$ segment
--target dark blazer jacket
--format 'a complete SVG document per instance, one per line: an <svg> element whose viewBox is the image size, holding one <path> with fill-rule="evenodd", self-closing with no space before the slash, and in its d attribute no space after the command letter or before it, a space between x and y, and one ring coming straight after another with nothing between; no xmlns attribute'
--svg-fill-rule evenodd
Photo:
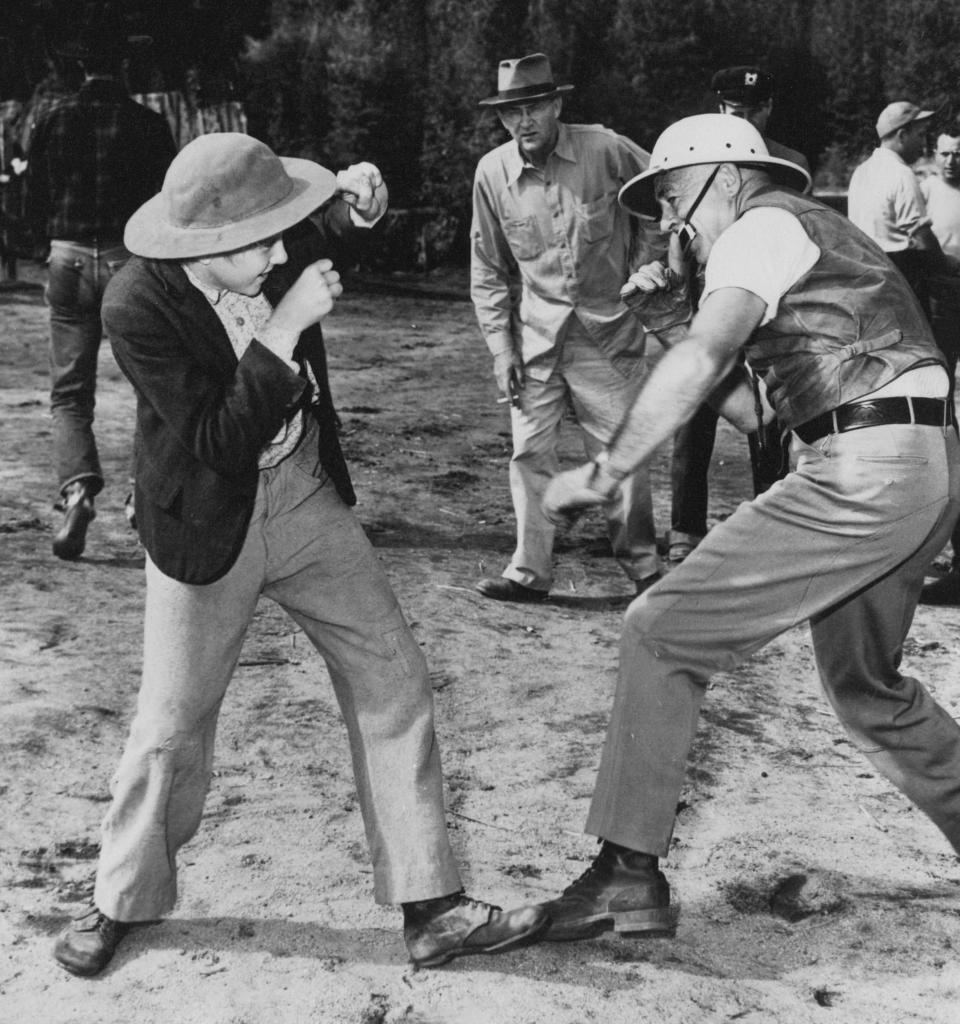
<svg viewBox="0 0 960 1024"><path fill-rule="evenodd" d="M296 410L303 407L319 427L319 463L347 505L356 501L337 435L337 419L329 389L325 351L319 324L302 333L295 356L311 365L319 386L315 395L311 384L255 339L238 361L224 328L205 296L191 285L178 262L135 257L109 282L101 313L118 364L137 392L137 413L134 462L136 523L144 548L163 573L185 583L202 584L218 580L233 566L246 536L258 485L258 455ZM264 293L274 306L309 262L325 255L337 262L345 252L342 242L368 243L379 231L352 226L345 203L337 199L312 221L305 222L283 236L290 261L273 269L264 286Z"/></svg>

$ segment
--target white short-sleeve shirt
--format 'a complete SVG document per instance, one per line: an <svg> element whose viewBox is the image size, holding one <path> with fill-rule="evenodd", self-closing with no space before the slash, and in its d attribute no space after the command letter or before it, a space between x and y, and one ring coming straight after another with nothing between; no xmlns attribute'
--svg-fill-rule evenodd
<svg viewBox="0 0 960 1024"><path fill-rule="evenodd" d="M815 265L820 256L820 249L807 234L796 217L785 210L773 207L755 207L744 214L732 225L723 232L714 244L706 265L704 288L700 301L704 301L710 292L726 287L737 287L753 293L764 301L767 307L760 325L767 323L776 315L781 297Z"/></svg>

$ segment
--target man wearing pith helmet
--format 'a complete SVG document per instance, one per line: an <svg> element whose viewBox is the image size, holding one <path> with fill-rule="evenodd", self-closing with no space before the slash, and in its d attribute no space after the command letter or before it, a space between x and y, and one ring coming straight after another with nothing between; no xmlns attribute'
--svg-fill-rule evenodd
<svg viewBox="0 0 960 1024"><path fill-rule="evenodd" d="M552 582L554 527L539 508L545 488L558 463L557 448L562 420L572 409L589 456L603 448L635 395L644 362L645 332L621 299L619 289L627 277L634 238L629 218L616 202L618 188L646 167L649 155L630 140L599 125L568 124L560 120L563 98L573 87L556 83L547 56L535 54L500 62L497 93L479 102L496 112L510 139L481 158L475 174L471 236L471 295L503 402L510 400L513 451L508 473L517 526L516 549L500 577L480 579L476 588L489 599L517 602L538 602L546 599ZM659 577L650 482L645 469L636 473L605 512L612 551L638 594Z"/></svg>
<svg viewBox="0 0 960 1024"><path fill-rule="evenodd" d="M791 473L717 525L683 563L629 606L621 640L619 680L586 830L602 842L589 870L545 907L553 917L547 939L578 939L611 929L628 934L671 930L670 889L657 861L668 852L688 754L710 676L731 669L780 633L808 619L820 677L834 709L856 746L937 825L960 852L960 729L915 679L899 672L900 654L928 564L950 534L960 498L956 434L950 424L945 367L913 292L875 244L837 212L800 193L809 179L798 165L770 156L758 132L742 119L709 113L677 122L658 138L648 170L623 187L619 200L633 212L657 212L671 236L670 265L648 264L626 286L642 293L644 324L671 345L654 370L610 447L592 462L554 477L545 497L545 512L558 522L613 499L620 487L707 398L742 430L754 427L756 401L773 408L790 437ZM693 318L676 272L684 244L705 267L703 294Z"/></svg>
<svg viewBox="0 0 960 1024"><path fill-rule="evenodd" d="M373 862L374 896L379 903L402 903L406 944L415 964L432 967L460 955L505 949L531 938L546 924L542 910L509 912L465 897L446 831L431 691L425 661L375 555L350 507L356 500L338 441L320 325L343 290L330 258L368 239L387 206L387 190L376 167L362 162L335 174L308 160L277 157L267 146L243 134L225 133L196 138L174 158L160 193L140 207L127 223L124 242L135 256L107 288L103 315L118 363L137 392L135 491L137 525L146 554L146 601L142 684L131 732L114 780L112 803L105 817L93 904L59 937L53 953L75 975L97 975L134 923L157 919L172 909L177 895L176 854L198 829L211 774L218 713L260 594L273 599L295 620L324 659L347 726L359 801Z"/></svg>

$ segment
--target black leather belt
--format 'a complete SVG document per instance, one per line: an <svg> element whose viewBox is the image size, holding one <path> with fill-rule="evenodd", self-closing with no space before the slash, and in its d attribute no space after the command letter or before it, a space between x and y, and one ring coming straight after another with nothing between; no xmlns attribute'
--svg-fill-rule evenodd
<svg viewBox="0 0 960 1024"><path fill-rule="evenodd" d="M810 444L826 435L887 424L913 424L944 427L952 422L946 401L939 399L903 397L890 397L849 403L814 418L793 429L804 443Z"/></svg>

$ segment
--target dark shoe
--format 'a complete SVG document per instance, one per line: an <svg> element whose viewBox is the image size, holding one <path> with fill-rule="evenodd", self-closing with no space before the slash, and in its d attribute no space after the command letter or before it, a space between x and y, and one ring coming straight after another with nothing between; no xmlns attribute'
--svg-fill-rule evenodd
<svg viewBox="0 0 960 1024"><path fill-rule="evenodd" d="M938 580L923 587L920 598L920 603L926 605L953 606L960 605L960 568L954 568L945 576Z"/></svg>
<svg viewBox="0 0 960 1024"><path fill-rule="evenodd" d="M653 585L662 579L662 574L658 572L640 580L635 580L636 596L640 596Z"/></svg>
<svg viewBox="0 0 960 1024"><path fill-rule="evenodd" d="M61 528L55 536L52 544L53 552L57 557L66 560L77 560L84 552L86 535L89 524L95 516L93 499L82 484L76 484L69 487L64 499L64 520Z"/></svg>
<svg viewBox="0 0 960 1024"><path fill-rule="evenodd" d="M137 531L137 521L134 500L134 494L131 492L126 496L124 504L124 515L130 528L135 532Z"/></svg>
<svg viewBox="0 0 960 1024"><path fill-rule="evenodd" d="M700 540L689 535L679 535L677 540L671 539L669 543L667 554L667 563L670 568L674 567L682 563L693 552Z"/></svg>
<svg viewBox="0 0 960 1024"><path fill-rule="evenodd" d="M592 865L556 899L540 906L550 915L551 925L543 938L547 941L565 941L589 938L610 930L626 935L646 933L673 934L674 923L670 910L669 886L663 874L658 869L657 857L632 851L605 841Z"/></svg>
<svg viewBox="0 0 960 1024"><path fill-rule="evenodd" d="M535 941L549 925L548 916L542 908L534 906L503 912L499 907L471 899L461 893L449 897L415 903L404 904L404 936L411 961L416 967L436 967L462 955L502 952Z"/></svg>
<svg viewBox="0 0 960 1024"><path fill-rule="evenodd" d="M99 974L111 960L121 939L127 934L131 925L113 920L100 912L96 906L92 906L80 916L74 919L71 925L59 935L54 947L54 958L70 973L85 977Z"/></svg>
<svg viewBox="0 0 960 1024"><path fill-rule="evenodd" d="M510 579L502 578L486 578L481 580L476 584L476 588L481 594L494 600L531 603L543 601L548 595L547 591L528 587Z"/></svg>

